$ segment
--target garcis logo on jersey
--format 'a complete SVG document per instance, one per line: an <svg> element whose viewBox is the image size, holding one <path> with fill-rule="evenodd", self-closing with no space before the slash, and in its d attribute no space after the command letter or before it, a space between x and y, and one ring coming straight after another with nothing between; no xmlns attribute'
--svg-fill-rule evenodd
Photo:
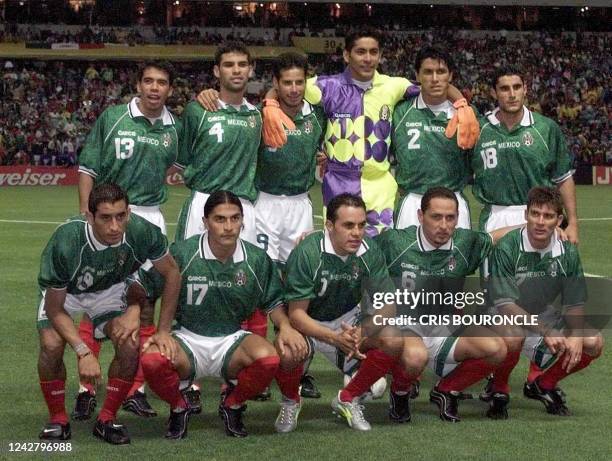
<svg viewBox="0 0 612 461"><path fill-rule="evenodd" d="M165 133L163 136L162 141L163 146L167 149L170 145L172 140L170 135L169 133Z"/></svg>
<svg viewBox="0 0 612 461"><path fill-rule="evenodd" d="M533 137L530 132L526 132L523 136L523 140L522 138L523 143L525 146L529 146L533 144L534 140Z"/></svg>
<svg viewBox="0 0 612 461"><path fill-rule="evenodd" d="M391 116L391 111L389 106L387 105L382 105L382 106L379 113L379 119L383 121L387 121L390 120Z"/></svg>
<svg viewBox="0 0 612 461"><path fill-rule="evenodd" d="M256 124L255 116L252 115L248 117L248 123L251 128L253 128L257 125Z"/></svg>
<svg viewBox="0 0 612 461"><path fill-rule="evenodd" d="M451 256L448 261L448 269L449 271L453 271L455 269L456 265L456 261L454 257L455 256Z"/></svg>
<svg viewBox="0 0 612 461"><path fill-rule="evenodd" d="M309 120L304 123L304 131L307 135L308 134L312 133L313 129L313 125L311 121Z"/></svg>
<svg viewBox="0 0 612 461"><path fill-rule="evenodd" d="M247 279L246 273L241 269L235 273L234 281L237 286L242 286L246 285Z"/></svg>

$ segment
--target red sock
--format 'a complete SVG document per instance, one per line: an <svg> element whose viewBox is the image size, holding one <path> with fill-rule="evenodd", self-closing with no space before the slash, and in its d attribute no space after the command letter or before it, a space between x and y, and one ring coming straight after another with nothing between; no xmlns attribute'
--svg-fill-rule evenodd
<svg viewBox="0 0 612 461"><path fill-rule="evenodd" d="M179 389L180 378L170 361L158 352L142 354L141 359L142 367L145 378L152 390L163 400L170 404L171 408L187 408L187 405Z"/></svg>
<svg viewBox="0 0 612 461"><path fill-rule="evenodd" d="M223 405L227 407L238 407L242 406L244 402L264 391L270 384L277 373L280 361L279 356L270 356L256 360L250 365L242 369L238 374L238 384L226 398Z"/></svg>
<svg viewBox="0 0 612 461"><path fill-rule="evenodd" d="M391 387L391 391L394 393L408 393L410 390L413 382L418 379L407 374L407 373L401 364L400 360L396 360L391 369L392 380Z"/></svg>
<svg viewBox="0 0 612 461"><path fill-rule="evenodd" d="M521 350L515 351L508 351L504 360L494 372L492 386L492 391L508 394L510 393L509 376L519 361Z"/></svg>
<svg viewBox="0 0 612 461"><path fill-rule="evenodd" d="M303 365L300 365L289 371L281 369L280 365L275 377L279 388L283 396L288 399L298 402L300 401L299 388L301 377L303 373Z"/></svg>
<svg viewBox="0 0 612 461"><path fill-rule="evenodd" d="M65 380L53 380L51 381L40 381L41 388L50 416L50 422L55 423L64 424L68 423L68 416L65 409Z"/></svg>
<svg viewBox="0 0 612 461"><path fill-rule="evenodd" d="M556 362L539 377L538 382L542 389L550 390L555 388L558 382L568 376L587 367L595 358L583 352L580 360L569 373L564 370L562 366L563 364L563 357L559 357Z"/></svg>
<svg viewBox="0 0 612 461"><path fill-rule="evenodd" d="M126 397L132 385L132 381L126 381L119 378L109 378L106 388L106 397L98 419L103 422L113 421L119 408Z"/></svg>
<svg viewBox="0 0 612 461"><path fill-rule="evenodd" d="M144 374L142 368L142 364L139 359L139 363L137 371L134 377L134 380L131 388L128 393L128 397L132 396L143 384L144 386L145 379ZM150 325L148 326L141 326L139 331L140 339L140 350L142 350L143 345L156 331L155 325Z"/></svg>
<svg viewBox="0 0 612 461"><path fill-rule="evenodd" d="M79 324L78 332L81 339L88 347L92 352L95 357L98 358L100 353L101 346L101 342L95 340L94 335L94 329L93 322L89 319L83 316ZM93 384L87 383L80 383L82 387L83 385L91 394L95 394L95 389Z"/></svg>
<svg viewBox="0 0 612 461"><path fill-rule="evenodd" d="M378 349L372 349L366 353L366 358L361 363L357 372L351 380L348 385L341 390L339 397L342 402L351 402L354 398L359 397L369 390L372 385L382 377L386 375L393 365L396 360L384 352Z"/></svg>
<svg viewBox="0 0 612 461"><path fill-rule="evenodd" d="M440 380L437 386L437 389L442 392L461 391L482 379L489 374L495 369L495 365L491 364L483 359L467 359L459 364L450 374Z"/></svg>
<svg viewBox="0 0 612 461"><path fill-rule="evenodd" d="M265 338L267 337L268 319L266 314L259 309L256 309L252 316L248 319L241 325L242 329L249 331Z"/></svg>
<svg viewBox="0 0 612 461"><path fill-rule="evenodd" d="M533 362L530 362L530 366L527 381L531 383L543 373L543 371L538 365Z"/></svg>

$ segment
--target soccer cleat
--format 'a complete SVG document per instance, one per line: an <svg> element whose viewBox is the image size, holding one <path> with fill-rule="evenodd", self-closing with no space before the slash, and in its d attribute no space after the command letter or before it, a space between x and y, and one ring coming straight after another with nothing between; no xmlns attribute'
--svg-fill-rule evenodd
<svg viewBox="0 0 612 461"><path fill-rule="evenodd" d="M321 394L316 385L315 379L312 375L308 374L304 374L301 379L300 384L300 395L305 398L311 398L316 399L321 397Z"/></svg>
<svg viewBox="0 0 612 461"><path fill-rule="evenodd" d="M125 400L122 405L123 410L131 412L139 416L146 418L153 417L157 416L157 412L153 409L147 400L146 394L137 390L136 392Z"/></svg>
<svg viewBox="0 0 612 461"><path fill-rule="evenodd" d="M129 444L130 440L127 429L124 425L116 424L111 421L103 422L97 419L93 431L93 435L113 445L118 445Z"/></svg>
<svg viewBox="0 0 612 461"><path fill-rule="evenodd" d="M201 397L201 393L199 389L191 387L182 390L181 392L185 401L189 408L191 414L200 414L202 411Z"/></svg>
<svg viewBox="0 0 612 461"><path fill-rule="evenodd" d="M437 404L439 409L439 415L442 420L452 422L460 422L460 418L458 415L458 406L459 400L472 399L472 394L464 394L458 391L443 392L434 387L430 393L430 402Z"/></svg>
<svg viewBox="0 0 612 461"><path fill-rule="evenodd" d="M507 409L510 399L508 394L499 392L494 392L491 396L489 400L489 408L486 413L486 417L493 419L508 419L508 411Z"/></svg>
<svg viewBox="0 0 612 461"><path fill-rule="evenodd" d="M420 380L416 379L411 385L409 393L410 399L417 399L420 393Z"/></svg>
<svg viewBox="0 0 612 461"><path fill-rule="evenodd" d="M298 417L301 410L301 402L297 402L283 397L280 406L280 411L274 425L277 432L282 433L286 433L294 431L297 426Z"/></svg>
<svg viewBox="0 0 612 461"><path fill-rule="evenodd" d="M252 397L250 400L257 401L266 401L270 400L271 396L270 386L266 387L264 391Z"/></svg>
<svg viewBox="0 0 612 461"><path fill-rule="evenodd" d="M186 408L179 412L171 411L167 424L167 430L164 438L171 439L181 439L186 437L187 433L188 423L191 412L192 413L190 409Z"/></svg>
<svg viewBox="0 0 612 461"><path fill-rule="evenodd" d="M339 393L333 400L331 404L334 413L339 417L343 417L351 428L361 431L367 431L371 430L371 426L365 418L363 411L364 407L358 397L354 398L351 402L342 402L339 397Z"/></svg>
<svg viewBox="0 0 612 461"><path fill-rule="evenodd" d="M389 415L390 419L395 422L400 423L411 422L410 399L412 398L410 392L403 395L397 394L390 390L389 396L390 394Z"/></svg>
<svg viewBox="0 0 612 461"><path fill-rule="evenodd" d="M525 397L541 401L545 406L547 413L560 416L570 416L571 412L566 405L565 394L559 387L550 390L542 389L539 384L538 378L531 383L526 382L523 391Z"/></svg>
<svg viewBox="0 0 612 461"><path fill-rule="evenodd" d="M43 440L52 440L56 441L65 440L69 440L71 437L71 429L69 423L64 424L56 423L47 423L39 434L39 438Z"/></svg>
<svg viewBox="0 0 612 461"><path fill-rule="evenodd" d="M233 409L221 404L219 406L218 413L224 423L225 432L229 436L240 438L246 437L248 434L242 421L242 413L248 408L244 405L237 409Z"/></svg>
<svg viewBox="0 0 612 461"><path fill-rule="evenodd" d="M487 377L487 384L486 384L484 389L483 390L479 395L479 399L484 402L490 402L492 399L495 392L493 390L493 381L494 377L493 374L492 374Z"/></svg>
<svg viewBox="0 0 612 461"><path fill-rule="evenodd" d="M71 414L72 419L77 420L89 420L97 404L96 396L88 391L79 392L76 397L74 410Z"/></svg>

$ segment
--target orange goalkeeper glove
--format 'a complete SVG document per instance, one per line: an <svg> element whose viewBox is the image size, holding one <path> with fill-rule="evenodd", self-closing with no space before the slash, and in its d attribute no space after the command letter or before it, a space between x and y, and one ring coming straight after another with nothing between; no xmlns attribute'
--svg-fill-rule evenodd
<svg viewBox="0 0 612 461"><path fill-rule="evenodd" d="M479 124L473 109L468 105L466 99L462 98L454 102L453 106L457 109L455 114L447 126L445 133L447 138L452 138L457 132L457 145L462 149L469 149L473 147L478 139L480 130L479 129Z"/></svg>
<svg viewBox="0 0 612 461"><path fill-rule="evenodd" d="M263 104L263 136L264 144L269 147L278 148L282 147L287 142L287 138L284 127L290 130L295 129L295 124L280 108L279 102L273 99L264 99Z"/></svg>

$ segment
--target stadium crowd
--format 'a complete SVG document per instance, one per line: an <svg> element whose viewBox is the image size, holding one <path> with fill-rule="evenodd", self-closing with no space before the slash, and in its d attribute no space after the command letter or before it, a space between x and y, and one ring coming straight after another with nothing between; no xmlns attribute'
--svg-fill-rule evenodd
<svg viewBox="0 0 612 461"><path fill-rule="evenodd" d="M612 140L610 127L612 114L610 35L598 34L553 35L543 32L535 32L510 39L503 33L477 37L468 31L430 30L423 33L389 31L385 33L385 49L380 70L391 75L414 76L413 63L417 49L428 43L444 43L455 50L456 68L455 83L483 114L495 105L489 93L489 79L496 68L511 63L526 71L530 108L558 121L566 136L575 164L612 164ZM109 105L127 101L134 90L135 77L132 63L109 62L5 61L0 70L0 164L73 165L93 121ZM214 85L210 63L177 63L178 76L173 95L167 103L178 114L198 90ZM158 38L169 43L217 43L226 37L216 34L201 36L197 30L172 34L166 29L156 29ZM311 56L312 71L316 73L340 72L344 65L339 49L337 54ZM269 66L261 61L247 91L252 102L258 101L263 90L272 81ZM235 36L249 43L259 43L245 32ZM32 39L50 39L40 36Z"/></svg>

